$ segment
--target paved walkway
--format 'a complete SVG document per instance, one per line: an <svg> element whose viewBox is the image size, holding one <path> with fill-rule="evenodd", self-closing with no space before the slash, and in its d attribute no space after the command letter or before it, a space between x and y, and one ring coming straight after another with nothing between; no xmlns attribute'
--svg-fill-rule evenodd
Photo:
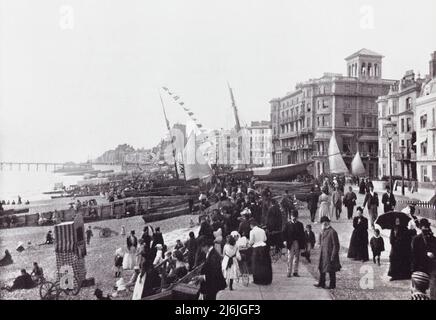
<svg viewBox="0 0 436 320"><path fill-rule="evenodd" d="M319 274L317 268L319 253L318 244L313 251L312 258L312 264L308 265L302 258L300 262L299 278L286 278L286 263L282 261L273 264L273 283L268 286L261 286L253 284L250 278L250 284L246 287L239 283L235 283L233 292L227 289L218 294L218 300L327 300L335 299L346 300L383 300L387 299L402 300L409 300L410 290L410 281L406 280L390 282L388 275L390 246L389 239L389 230L381 230L386 249L382 254L382 263L380 267L373 264L372 260L364 263L347 259L348 246L353 228L351 222L345 218L346 212L344 208L340 221L333 220L332 225L338 232L341 245L340 258L343 269L338 274L337 289L333 290L318 289L313 286ZM361 284L364 275L372 275L373 283L373 288L363 288ZM309 213L307 209L302 209L300 213L300 221L306 224L311 223L308 219ZM403 197L395 191L396 199L419 199L418 194L407 194ZM357 188L352 186L358 197L357 205L362 205L364 196L359 194ZM320 223L312 224L317 240L320 230ZM376 190L381 198L384 190ZM401 210L405 207L401 205L396 209ZM369 229L369 238L374 234ZM432 225L436 225L436 221L431 221ZM378 213L382 213L381 207ZM368 216L365 209L365 216Z"/></svg>
<svg viewBox="0 0 436 320"><path fill-rule="evenodd" d="M287 278L286 262L280 261L273 263L273 281L271 285L263 286L252 283L252 277L250 277L250 282L248 286L244 286L241 282L235 283L233 292L227 289L218 293L217 299L220 300L331 300L332 297L329 291L325 289L318 289L313 286L317 281L309 272L304 264L302 264L300 259L299 273L300 277L295 277Z"/></svg>

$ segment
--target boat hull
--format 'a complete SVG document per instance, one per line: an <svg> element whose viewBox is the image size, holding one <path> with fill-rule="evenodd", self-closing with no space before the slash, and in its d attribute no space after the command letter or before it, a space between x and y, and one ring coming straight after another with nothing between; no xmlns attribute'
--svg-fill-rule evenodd
<svg viewBox="0 0 436 320"><path fill-rule="evenodd" d="M263 180L278 181L288 180L293 179L300 175L308 173L308 166L312 164L314 161L309 161L303 163L272 167L257 168L248 170L242 170L234 171L234 174L249 175Z"/></svg>

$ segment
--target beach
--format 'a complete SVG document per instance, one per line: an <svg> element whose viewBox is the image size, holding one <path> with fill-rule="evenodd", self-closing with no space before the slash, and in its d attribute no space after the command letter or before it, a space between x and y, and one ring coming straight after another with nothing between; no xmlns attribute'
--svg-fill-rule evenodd
<svg viewBox="0 0 436 320"><path fill-rule="evenodd" d="M116 281L113 270L115 249L120 248L126 249L126 237L114 233L120 233L121 226L125 226L127 232L134 230L139 238L142 234L142 230L145 224L140 215L129 218L116 219L87 223L85 227L92 226L94 235L89 246L87 246L87 256L85 257L87 273L87 278L94 277L96 285L88 288L82 288L78 295L68 297L72 299L96 299L93 295L95 289L99 288L106 294L111 292ZM27 227L7 229L2 229L0 239L0 252L2 257L6 248L11 252L14 263L0 268L0 286L9 285L13 282L14 278L19 275L20 269L25 268L30 274L33 262L38 262L43 269L46 279L53 281L56 276L56 261L54 245L38 245L45 241L45 234L54 228L46 225L46 227ZM160 226L166 244L170 247L174 245L177 239L186 240L190 231L197 232L198 226L190 227L190 219L198 220L190 215L176 217L147 224L156 227ZM29 300L39 300L39 286L33 289L8 292L4 290L0 290L0 299ZM98 230L93 227L104 227L109 228L114 232L112 236L107 238L100 238ZM15 250L19 241L23 242L26 249L21 253ZM133 270L123 271L122 276L127 283ZM29 248L26 244L29 240L32 244ZM128 297L120 297L117 299L128 299Z"/></svg>

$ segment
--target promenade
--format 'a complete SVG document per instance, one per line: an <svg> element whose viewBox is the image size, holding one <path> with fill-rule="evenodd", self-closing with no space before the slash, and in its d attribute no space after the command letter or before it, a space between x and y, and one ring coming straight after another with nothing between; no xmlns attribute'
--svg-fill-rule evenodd
<svg viewBox="0 0 436 320"><path fill-rule="evenodd" d="M233 292L227 289L218 293L217 299L220 300L330 300L333 298L328 290L315 288L314 285L317 281L308 270L305 264L300 263L299 273L300 277L295 277L287 278L287 273L286 262L280 260L272 264L273 268L273 279L272 284L267 286L257 285L252 282L252 277L250 277L250 282L248 286L244 286L241 282L235 282L234 288Z"/></svg>
<svg viewBox="0 0 436 320"><path fill-rule="evenodd" d="M333 290L318 289L313 286L317 282L319 274L318 270L319 244L317 243L312 253L312 263L308 264L305 259L301 256L299 272L300 277L286 278L286 262L280 260L273 264L273 283L268 286L261 286L253 284L251 278L248 286L235 282L233 291L226 289L218 294L218 300L325 300L408 300L410 296L410 280L391 281L387 275L389 268L389 255L391 248L389 241L390 230L381 230L385 245L385 250L381 256L381 266L375 265L372 261L372 254L369 247L370 261L363 263L359 261L354 261L347 258L348 249L351 236L353 230L352 221L346 218L346 211L344 207L340 220L333 219L331 226L338 232L341 247L340 252L341 271L337 273L337 288ZM320 223L310 223L308 209L299 209L299 219L304 225L311 224L317 240L321 229ZM398 202L402 200L421 200L418 193L411 194L406 191L406 196L401 196L401 189L395 193ZM352 187L357 196L357 206L363 206L364 195L359 195L357 187ZM398 203L396 210L403 210L406 205ZM384 190L375 190L379 194L380 200ZM373 231L369 229L369 238L373 237ZM379 215L383 213L382 205L379 209ZM432 220L433 230L436 225L436 221ZM366 208L363 214L368 217Z"/></svg>

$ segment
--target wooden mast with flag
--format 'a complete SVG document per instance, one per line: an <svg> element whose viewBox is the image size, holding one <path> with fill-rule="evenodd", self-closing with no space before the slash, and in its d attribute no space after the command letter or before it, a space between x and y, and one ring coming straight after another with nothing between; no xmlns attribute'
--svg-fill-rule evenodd
<svg viewBox="0 0 436 320"><path fill-rule="evenodd" d="M162 105L163 112L165 119L167 128L170 136L172 148L172 152L174 160L174 165L176 178L178 181L179 177L178 170L177 166L176 153L176 152L173 141L173 137L171 133L171 130L169 121L167 117L165 109L163 100L161 94L159 94L161 103Z"/></svg>

